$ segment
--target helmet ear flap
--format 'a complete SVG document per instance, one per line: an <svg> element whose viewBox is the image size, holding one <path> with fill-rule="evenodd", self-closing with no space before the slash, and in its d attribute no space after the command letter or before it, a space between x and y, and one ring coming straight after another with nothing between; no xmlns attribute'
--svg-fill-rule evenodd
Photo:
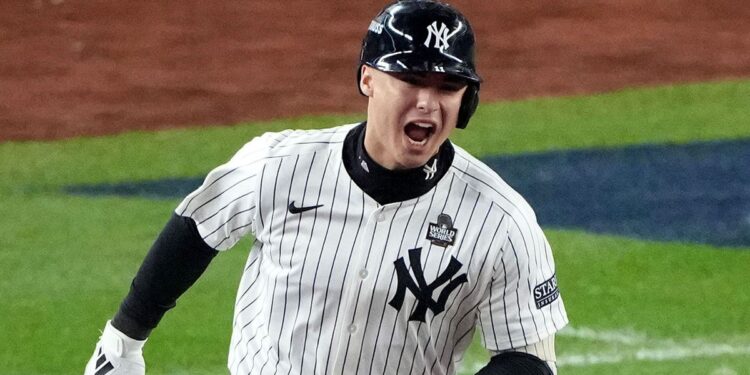
<svg viewBox="0 0 750 375"><path fill-rule="evenodd" d="M461 106L459 110L458 118L456 127L460 129L466 128L467 124L474 113L479 103L479 83L470 83L463 95Z"/></svg>

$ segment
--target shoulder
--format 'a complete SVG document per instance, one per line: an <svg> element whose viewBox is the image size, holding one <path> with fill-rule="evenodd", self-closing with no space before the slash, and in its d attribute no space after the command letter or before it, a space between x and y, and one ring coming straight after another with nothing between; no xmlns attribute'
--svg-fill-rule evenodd
<svg viewBox="0 0 750 375"><path fill-rule="evenodd" d="M209 172L204 184L220 187L225 184L231 184L248 180L260 174L263 169L270 161L303 155L308 155L318 152L326 152L339 148L348 131L355 125L350 124L326 129L314 130L286 130L278 132L267 132L254 138L241 147L228 161Z"/></svg>
<svg viewBox="0 0 750 375"><path fill-rule="evenodd" d="M536 223L536 216L532 208L521 194L520 194L512 187L497 173L484 163L457 145L453 144L455 151L455 155L451 170L457 178L465 182L469 188L475 190L481 195L490 200L501 209L504 213L520 219L525 222Z"/></svg>
<svg viewBox="0 0 750 375"><path fill-rule="evenodd" d="M232 161L240 161L251 162L260 159L278 158L303 154L329 149L333 147L337 147L343 142L346 135L356 124L348 124L335 127L323 129L305 130L286 130L278 132L267 132L253 139L242 147L232 159Z"/></svg>

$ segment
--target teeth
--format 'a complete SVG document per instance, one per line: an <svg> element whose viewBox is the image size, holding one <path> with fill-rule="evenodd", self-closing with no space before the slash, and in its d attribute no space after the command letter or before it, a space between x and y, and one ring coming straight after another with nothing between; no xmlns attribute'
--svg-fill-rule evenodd
<svg viewBox="0 0 750 375"><path fill-rule="evenodd" d="M425 139L421 141L418 142L410 138L408 138L409 142L416 145L425 145L427 143L427 139Z"/></svg>
<svg viewBox="0 0 750 375"><path fill-rule="evenodd" d="M428 123L426 123L414 122L414 124L422 128L429 129L430 129L434 126L432 124Z"/></svg>

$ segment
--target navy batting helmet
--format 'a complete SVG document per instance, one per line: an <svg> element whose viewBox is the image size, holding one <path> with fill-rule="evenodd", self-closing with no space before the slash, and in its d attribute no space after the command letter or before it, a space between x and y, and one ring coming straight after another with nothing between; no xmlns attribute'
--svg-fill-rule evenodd
<svg viewBox="0 0 750 375"><path fill-rule="evenodd" d="M474 34L468 20L456 9L446 4L427 0L401 0L388 5L372 20L362 44L357 81L361 79L361 66L366 65L385 72L405 73L410 72L437 72L453 75L466 80L468 87L463 97L457 123L457 128L465 128L478 105L478 96L481 79L476 72L474 60Z"/></svg>

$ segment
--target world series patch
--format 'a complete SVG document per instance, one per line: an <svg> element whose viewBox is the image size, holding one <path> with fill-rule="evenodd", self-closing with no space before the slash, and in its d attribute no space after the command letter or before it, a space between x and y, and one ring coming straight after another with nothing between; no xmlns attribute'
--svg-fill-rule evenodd
<svg viewBox="0 0 750 375"><path fill-rule="evenodd" d="M436 246L446 247L454 244L457 232L457 231L453 226L452 220L450 216L446 214L440 214L437 219L437 223L430 223L427 234L426 239L430 240Z"/></svg>
<svg viewBox="0 0 750 375"><path fill-rule="evenodd" d="M555 273L551 278L538 285L534 289L534 296L537 309L540 309L556 300L559 296L559 292Z"/></svg>

